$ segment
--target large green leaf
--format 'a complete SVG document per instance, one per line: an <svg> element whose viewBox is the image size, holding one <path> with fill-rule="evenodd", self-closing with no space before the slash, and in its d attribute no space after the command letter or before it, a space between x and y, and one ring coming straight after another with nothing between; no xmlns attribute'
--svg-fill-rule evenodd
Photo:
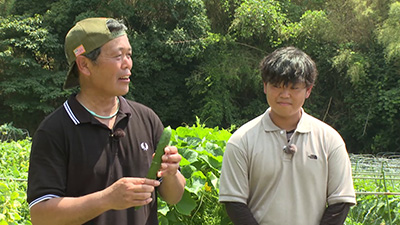
<svg viewBox="0 0 400 225"><path fill-rule="evenodd" d="M193 163L199 160L197 158L199 154L197 152L190 149L179 149L179 152L182 156L183 157L188 161L191 163Z"/></svg>
<svg viewBox="0 0 400 225"><path fill-rule="evenodd" d="M184 215L190 215L192 210L196 208L196 201L193 199L192 198L191 193L185 190L184 194L183 195L181 200L176 206L177 211Z"/></svg>
<svg viewBox="0 0 400 225"><path fill-rule="evenodd" d="M198 195L198 193L204 189L204 185L205 185L207 181L207 177L201 171L197 171L193 173L191 178L189 180L188 184L186 188L188 191L197 195Z"/></svg>

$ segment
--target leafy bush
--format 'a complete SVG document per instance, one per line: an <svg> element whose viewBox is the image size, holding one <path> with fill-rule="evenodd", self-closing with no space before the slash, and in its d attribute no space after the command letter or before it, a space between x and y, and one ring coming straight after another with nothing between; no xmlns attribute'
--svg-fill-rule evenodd
<svg viewBox="0 0 400 225"><path fill-rule="evenodd" d="M0 141L8 141L15 140L13 141L19 140L26 139L24 138L29 137L29 132L25 130L14 127L12 123L6 123L0 126Z"/></svg>
<svg viewBox="0 0 400 225"><path fill-rule="evenodd" d="M207 128L197 120L196 125L183 127L179 127L173 132L171 145L177 146L183 158L180 164L182 173L187 181L185 192L181 201L176 206L167 206L162 200L159 209L159 216L160 224L164 225L173 224L186 224L232 224L228 218L223 205L218 203L219 183L220 172L222 164L223 154L225 147L227 141L231 135L230 131L217 128Z"/></svg>
<svg viewBox="0 0 400 225"><path fill-rule="evenodd" d="M26 199L26 191L28 168L29 153L31 144L30 138L18 141L4 142L0 142L0 225L5 225L30 224L28 206Z"/></svg>

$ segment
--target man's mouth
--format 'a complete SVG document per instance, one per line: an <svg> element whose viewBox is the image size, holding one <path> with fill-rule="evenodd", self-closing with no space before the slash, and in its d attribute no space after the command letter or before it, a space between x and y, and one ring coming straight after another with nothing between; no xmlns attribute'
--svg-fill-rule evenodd
<svg viewBox="0 0 400 225"><path fill-rule="evenodd" d="M119 80L129 80L129 76L122 76L124 77L120 77Z"/></svg>

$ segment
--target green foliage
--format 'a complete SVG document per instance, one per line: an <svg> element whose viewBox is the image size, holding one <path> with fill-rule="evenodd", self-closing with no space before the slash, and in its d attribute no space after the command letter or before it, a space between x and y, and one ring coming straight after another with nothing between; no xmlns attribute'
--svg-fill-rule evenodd
<svg viewBox="0 0 400 225"><path fill-rule="evenodd" d="M25 130L17 128L12 125L12 121L11 123L7 123L0 126L0 140L1 142L10 141L14 141L26 139L28 136L29 138L29 132L28 132Z"/></svg>
<svg viewBox="0 0 400 225"><path fill-rule="evenodd" d="M6 142L4 141L0 142L0 224L3 225L31 224L29 220L29 213L28 206L26 202L26 194L25 192L27 183L26 182L28 171L29 154L31 143L29 138L23 139L25 140Z"/></svg>
<svg viewBox="0 0 400 225"><path fill-rule="evenodd" d="M334 25L330 27L330 31L335 38L335 42L339 44L355 43L368 46L371 42L371 34L375 28L375 24L378 23L375 8L375 4L383 4L378 0L332 0L326 2L324 9L327 13L329 21Z"/></svg>
<svg viewBox="0 0 400 225"><path fill-rule="evenodd" d="M282 9L280 1L266 0L245 0L235 11L235 19L233 20L230 28L237 36L246 38L253 37L265 37L261 40L265 40L271 43L276 42L279 44L279 38L278 38L285 28L284 27L288 22L285 14Z"/></svg>
<svg viewBox="0 0 400 225"><path fill-rule="evenodd" d="M364 70L357 79L352 79L355 77L347 77L349 80L347 94L345 92L341 108L335 106L332 110L344 113L350 117L344 117L346 121L339 122L342 124L339 130L346 139L349 150L353 152L374 153L386 151L400 151L399 145L393 144L400 140L398 136L394 134L396 128L399 124L398 99L398 88L400 83L396 77L396 71L387 68L387 64L382 52L371 52L368 54L354 53L348 52L349 59L351 63L344 67L345 70L360 62L360 65L365 65ZM344 73L348 75L351 73Z"/></svg>
<svg viewBox="0 0 400 225"><path fill-rule="evenodd" d="M306 48L311 48L316 44L322 41L329 41L333 40L336 34L330 33L332 25L327 16L325 11L321 10L316 11L308 10L302 15L299 22L294 27L294 32L293 36L299 38L297 43L305 45Z"/></svg>
<svg viewBox="0 0 400 225"><path fill-rule="evenodd" d="M179 127L175 130L172 130L171 145L177 146L183 158L181 162L181 171L187 180L184 196L178 204L173 206L166 204L162 199L158 199L159 203L159 216L160 224L205 224L230 224L223 206L218 203L219 178L222 162L223 152L227 141L231 135L231 131L217 128L208 128L201 124L197 117L197 124L190 127L189 126ZM0 203L3 208L0 212L0 224L30 224L26 200L26 184L30 144L30 138L15 142L0 142L0 183Z"/></svg>
<svg viewBox="0 0 400 225"><path fill-rule="evenodd" d="M172 224L176 225L203 224L212 225L231 224L223 205L218 202L219 180L223 154L225 150L226 143L230 137L234 126L228 130L217 128L210 128L201 123L197 117L197 124L190 126L181 126L172 132L171 145L176 145L183 158L180 164L182 173L188 181L181 201L175 205L169 205L160 198L158 200L159 207L158 211L159 223L163 225ZM357 205L352 207L345 225L376 224L398 224L400 220L400 205L398 196L377 196L373 194L364 194L368 192L400 192L400 186L398 168L400 161L395 157L374 157L370 155L350 155L352 163L354 185L356 192L365 193L357 195ZM32 140L28 138L20 141L0 142L0 224L30 224L28 206L26 202L26 185L29 151Z"/></svg>
<svg viewBox="0 0 400 225"><path fill-rule="evenodd" d="M159 207L159 216L160 224L231 224L227 218L224 207L218 203L219 182L220 172L225 145L231 134L229 130L220 129L217 127L213 129L206 127L197 120L196 124L192 126L179 127L172 133L171 145L177 146L183 158L181 162L181 172L187 180L184 196L180 202L174 206L168 206L162 203Z"/></svg>
<svg viewBox="0 0 400 225"><path fill-rule="evenodd" d="M56 41L53 35L48 32L45 28L41 27L42 21L42 17L38 15L34 17L16 16L5 18L0 18L0 103L1 113L0 120L5 121L16 121L17 126L26 127L31 130L37 126L38 120L42 119L44 115L49 113L57 107L51 102L65 96L64 92L60 90L63 80L64 75L58 76L59 72L53 72L58 68L54 61L52 54L61 47ZM22 121L18 118L25 118L28 112L33 117L31 121ZM7 111L13 113L4 113Z"/></svg>
<svg viewBox="0 0 400 225"><path fill-rule="evenodd" d="M233 6L233 5L235 1L229 0L205 0L204 2L206 9L207 14L210 21L211 32L219 34L224 34L224 35L228 33L228 30L232 20L231 16L233 13L235 6Z"/></svg>
<svg viewBox="0 0 400 225"><path fill-rule="evenodd" d="M390 224L400 224L400 205L399 196L389 195L379 195L373 193L399 193L400 187L400 183L398 170L400 161L399 157L392 153L385 153L387 154L382 154L378 157L371 155L351 155L353 170L353 177L355 189L360 193L357 196L357 206L352 208L346 221L346 224L369 224L373 225Z"/></svg>
<svg viewBox="0 0 400 225"><path fill-rule="evenodd" d="M105 16L123 19L129 28L129 36L133 50L133 63L131 91L125 96L151 107L165 123L177 128L184 121L192 123L197 115L209 126L228 127L232 124L240 125L259 114L267 108L258 73L258 64L264 56L278 47L291 45L301 48L317 62L319 76L305 107L308 112L330 124L342 134L351 152L382 151L389 150L400 151L398 145L400 138L394 134L400 129L398 96L400 72L399 55L399 2L391 0L333 0L329 1L315 0L304 1L296 0L189 0L109 0L67 0L51 1L23 0L2 0L0 4L0 66L0 122L13 121L16 126L27 128L32 135L40 121L63 102L72 91L65 92L62 88L67 68L63 47L65 34L77 20L92 16Z"/></svg>
<svg viewBox="0 0 400 225"><path fill-rule="evenodd" d="M7 16L10 12L12 7L13 7L15 0L0 0L0 16L3 17Z"/></svg>
<svg viewBox="0 0 400 225"><path fill-rule="evenodd" d="M185 1L163 1L153 0L151 1L139 1L135 10L138 14L138 22L132 21L134 31L130 38L133 50L134 49L132 57L134 61L131 91L128 93L128 98L134 99L152 108L166 124L176 127L180 125L182 121L193 121L192 108L192 100L188 98L188 90L185 84L185 79L197 64L196 58L203 52L208 43L209 22L206 13L204 4L201 0ZM186 110L181 110L183 106Z"/></svg>
<svg viewBox="0 0 400 225"><path fill-rule="evenodd" d="M382 43L385 49L386 56L388 60L395 60L400 58L400 33L399 29L400 23L400 2L396 1L390 5L390 9L388 15L388 17L383 24L381 28L377 31L378 35L378 39L380 43Z"/></svg>
<svg viewBox="0 0 400 225"><path fill-rule="evenodd" d="M385 200L385 197L379 196L358 196L357 199L357 206L350 211L345 224L352 225L365 224L372 225L393 224L397 224L400 222L400 218L398 210L400 207L399 203L399 199L395 197L390 197L387 203ZM388 207L390 207L392 213L390 217L388 211L389 211Z"/></svg>
<svg viewBox="0 0 400 225"><path fill-rule="evenodd" d="M356 83L357 82L364 77L365 77L367 70L370 66L369 67L369 62L364 58L362 54L353 51L349 49L342 49L338 50L338 55L337 55L332 59L333 61L333 67L334 67L339 71L346 70L346 72L345 72L349 77L352 83Z"/></svg>
<svg viewBox="0 0 400 225"><path fill-rule="evenodd" d="M209 45L205 53L207 55L205 58L186 80L186 85L190 88L189 92L194 99L198 99L194 108L194 113L204 120L204 123L211 127L219 126L224 127L228 127L232 124L242 124L248 120L255 117L265 111L266 105L262 89L261 77L258 72L259 57L261 58L262 54L251 49L244 50L244 47L236 43L231 39L215 37L215 43Z"/></svg>

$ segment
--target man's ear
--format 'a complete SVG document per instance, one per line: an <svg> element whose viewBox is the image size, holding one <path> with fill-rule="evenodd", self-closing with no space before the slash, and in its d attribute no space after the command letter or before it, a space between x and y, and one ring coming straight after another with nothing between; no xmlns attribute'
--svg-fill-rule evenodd
<svg viewBox="0 0 400 225"><path fill-rule="evenodd" d="M84 56L81 55L77 56L77 57L75 62L78 70L81 74L86 75L90 75L89 63L90 63L88 58Z"/></svg>
<svg viewBox="0 0 400 225"><path fill-rule="evenodd" d="M267 94L267 83L265 82L263 82L263 89L265 94Z"/></svg>
<svg viewBox="0 0 400 225"><path fill-rule="evenodd" d="M308 98L310 96L313 86L312 84L311 86L306 88L306 98Z"/></svg>

